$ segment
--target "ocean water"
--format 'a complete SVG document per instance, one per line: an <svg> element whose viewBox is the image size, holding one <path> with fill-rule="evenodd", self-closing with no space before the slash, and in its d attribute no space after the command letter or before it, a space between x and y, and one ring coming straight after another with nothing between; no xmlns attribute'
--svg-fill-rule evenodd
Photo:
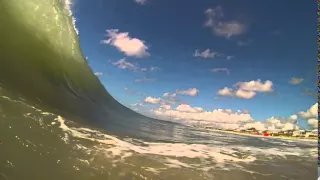
<svg viewBox="0 0 320 180"><path fill-rule="evenodd" d="M242 136L189 127L175 123L151 119L136 113L118 103L104 88L90 68L80 49L77 33L67 1L57 0L0 0L0 105L0 180L28 180L57 179L129 180L133 179L158 180L200 180L205 179L212 180L291 179L316 179L317 175L317 143L313 142L263 138Z"/></svg>
<svg viewBox="0 0 320 180"><path fill-rule="evenodd" d="M316 179L316 159L317 155L316 142L286 140L241 136L215 132L178 125L172 125L162 121L158 125L171 126L170 130L163 131L160 126L154 127L151 123L138 127L137 131L152 128L155 133L160 132L157 139L150 139L150 137L133 138L129 136L119 136L111 134L105 131L86 127L72 121L65 119L58 115L42 111L19 100L10 98L2 94L0 101L0 179L106 179L146 179L150 180L165 179L185 179L196 180L200 179L219 180L237 179L241 180L256 179Z"/></svg>

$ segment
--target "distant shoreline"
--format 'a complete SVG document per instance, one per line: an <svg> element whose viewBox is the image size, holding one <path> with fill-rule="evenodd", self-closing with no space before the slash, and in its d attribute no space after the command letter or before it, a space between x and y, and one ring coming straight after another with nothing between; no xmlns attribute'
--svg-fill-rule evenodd
<svg viewBox="0 0 320 180"><path fill-rule="evenodd" d="M317 139L306 139L291 137L275 136L267 136L257 135L245 133L230 131L218 130L210 129L206 129L208 130L218 132L233 134L245 136L248 136L262 138L267 138L284 139L291 140L302 141L317 142Z"/></svg>

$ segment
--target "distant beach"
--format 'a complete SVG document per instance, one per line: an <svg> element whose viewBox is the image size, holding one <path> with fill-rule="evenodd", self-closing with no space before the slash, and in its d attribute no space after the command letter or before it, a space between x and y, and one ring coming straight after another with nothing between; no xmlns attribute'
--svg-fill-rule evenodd
<svg viewBox="0 0 320 180"><path fill-rule="evenodd" d="M245 136L257 137L262 138L268 138L285 139L290 140L307 141L315 142L318 140L316 139L308 139L304 138L292 137L276 136L269 136L257 135L246 133L237 132L233 131L217 130L213 129L209 129L207 130L218 132L233 134Z"/></svg>

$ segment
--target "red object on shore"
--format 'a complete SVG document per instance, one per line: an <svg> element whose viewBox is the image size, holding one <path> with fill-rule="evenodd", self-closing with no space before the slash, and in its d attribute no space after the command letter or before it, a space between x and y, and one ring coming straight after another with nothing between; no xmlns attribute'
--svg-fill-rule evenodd
<svg viewBox="0 0 320 180"><path fill-rule="evenodd" d="M264 136L269 136L269 134L268 133L264 133Z"/></svg>

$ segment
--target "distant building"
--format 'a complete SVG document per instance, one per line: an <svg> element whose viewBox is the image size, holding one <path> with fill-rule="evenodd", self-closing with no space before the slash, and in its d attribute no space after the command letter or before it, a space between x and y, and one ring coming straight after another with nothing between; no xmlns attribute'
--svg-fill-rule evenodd
<svg viewBox="0 0 320 180"><path fill-rule="evenodd" d="M258 135L263 134L254 128L250 128L245 131L251 134Z"/></svg>
<svg viewBox="0 0 320 180"><path fill-rule="evenodd" d="M304 137L306 133L306 131L304 130L295 130L297 131L293 131L292 136L297 137Z"/></svg>
<svg viewBox="0 0 320 180"><path fill-rule="evenodd" d="M286 133L285 134L289 136L292 136L294 131L295 130L288 130L284 132Z"/></svg>
<svg viewBox="0 0 320 180"><path fill-rule="evenodd" d="M318 130L317 129L310 131L306 132L305 137L317 137L318 135Z"/></svg>

